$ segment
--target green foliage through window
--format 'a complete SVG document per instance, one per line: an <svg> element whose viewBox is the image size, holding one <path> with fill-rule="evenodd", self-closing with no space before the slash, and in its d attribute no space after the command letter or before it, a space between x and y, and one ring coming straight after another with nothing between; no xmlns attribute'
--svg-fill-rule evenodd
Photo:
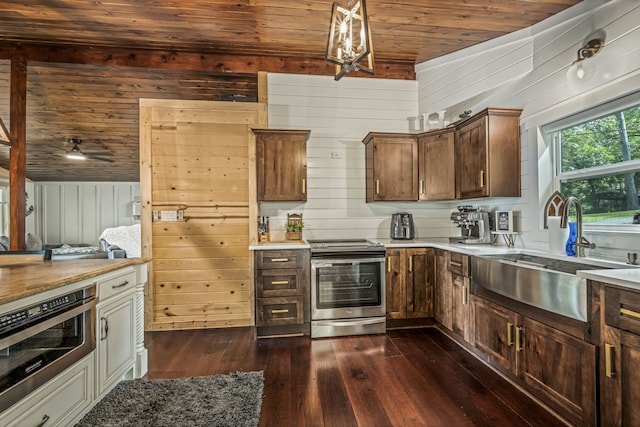
<svg viewBox="0 0 640 427"><path fill-rule="evenodd" d="M556 142L559 146L559 171L560 191L565 197L574 196L580 201L586 221L614 224L630 224L640 222L640 216L636 215L640 210L639 194L640 184L640 106L631 108L564 129L556 132Z"/></svg>

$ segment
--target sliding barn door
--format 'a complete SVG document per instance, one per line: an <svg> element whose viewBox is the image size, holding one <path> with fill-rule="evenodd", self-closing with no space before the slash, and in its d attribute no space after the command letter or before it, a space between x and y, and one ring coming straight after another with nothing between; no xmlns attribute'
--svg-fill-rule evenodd
<svg viewBox="0 0 640 427"><path fill-rule="evenodd" d="M255 142L250 129L254 127L266 127L266 104L196 101L140 100L142 236L143 255L153 259L145 303L146 330L207 328L251 325L253 321L252 266L248 248L250 235L256 235L257 207L255 189Z"/></svg>

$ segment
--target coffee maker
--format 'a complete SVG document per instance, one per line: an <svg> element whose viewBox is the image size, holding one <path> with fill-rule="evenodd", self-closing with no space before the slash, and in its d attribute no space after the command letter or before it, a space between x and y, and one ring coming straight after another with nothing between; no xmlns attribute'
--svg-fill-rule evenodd
<svg viewBox="0 0 640 427"><path fill-rule="evenodd" d="M461 235L457 237L450 237L449 240L452 243L475 244L488 244L492 243L492 237L491 233L492 227L492 217L488 212L466 205L456 207L459 211L451 213L451 220L461 229Z"/></svg>
<svg viewBox="0 0 640 427"><path fill-rule="evenodd" d="M390 239L398 239L409 240L415 238L415 226L413 220L412 215L408 213L396 213L392 215L390 229Z"/></svg>

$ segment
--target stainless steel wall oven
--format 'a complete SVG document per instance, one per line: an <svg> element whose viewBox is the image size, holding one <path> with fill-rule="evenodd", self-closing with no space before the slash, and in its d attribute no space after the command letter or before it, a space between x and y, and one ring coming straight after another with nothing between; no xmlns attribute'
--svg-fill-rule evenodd
<svg viewBox="0 0 640 427"><path fill-rule="evenodd" d="M327 240L323 241L310 241L311 249L311 338L378 333L384 333L386 328L385 283L385 255L384 248L380 243L364 240Z"/></svg>
<svg viewBox="0 0 640 427"><path fill-rule="evenodd" d="M0 315L0 413L75 363L95 349L95 285L86 288L30 304L23 307Z"/></svg>

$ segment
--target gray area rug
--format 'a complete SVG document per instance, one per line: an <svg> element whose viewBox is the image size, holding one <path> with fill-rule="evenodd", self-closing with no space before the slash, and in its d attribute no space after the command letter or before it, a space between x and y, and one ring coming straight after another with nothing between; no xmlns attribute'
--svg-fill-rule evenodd
<svg viewBox="0 0 640 427"><path fill-rule="evenodd" d="M128 380L120 383L80 420L76 427L99 427L190 426L240 426L258 426L264 386L263 372L259 372L238 372L233 374L179 379L145 380Z"/></svg>

